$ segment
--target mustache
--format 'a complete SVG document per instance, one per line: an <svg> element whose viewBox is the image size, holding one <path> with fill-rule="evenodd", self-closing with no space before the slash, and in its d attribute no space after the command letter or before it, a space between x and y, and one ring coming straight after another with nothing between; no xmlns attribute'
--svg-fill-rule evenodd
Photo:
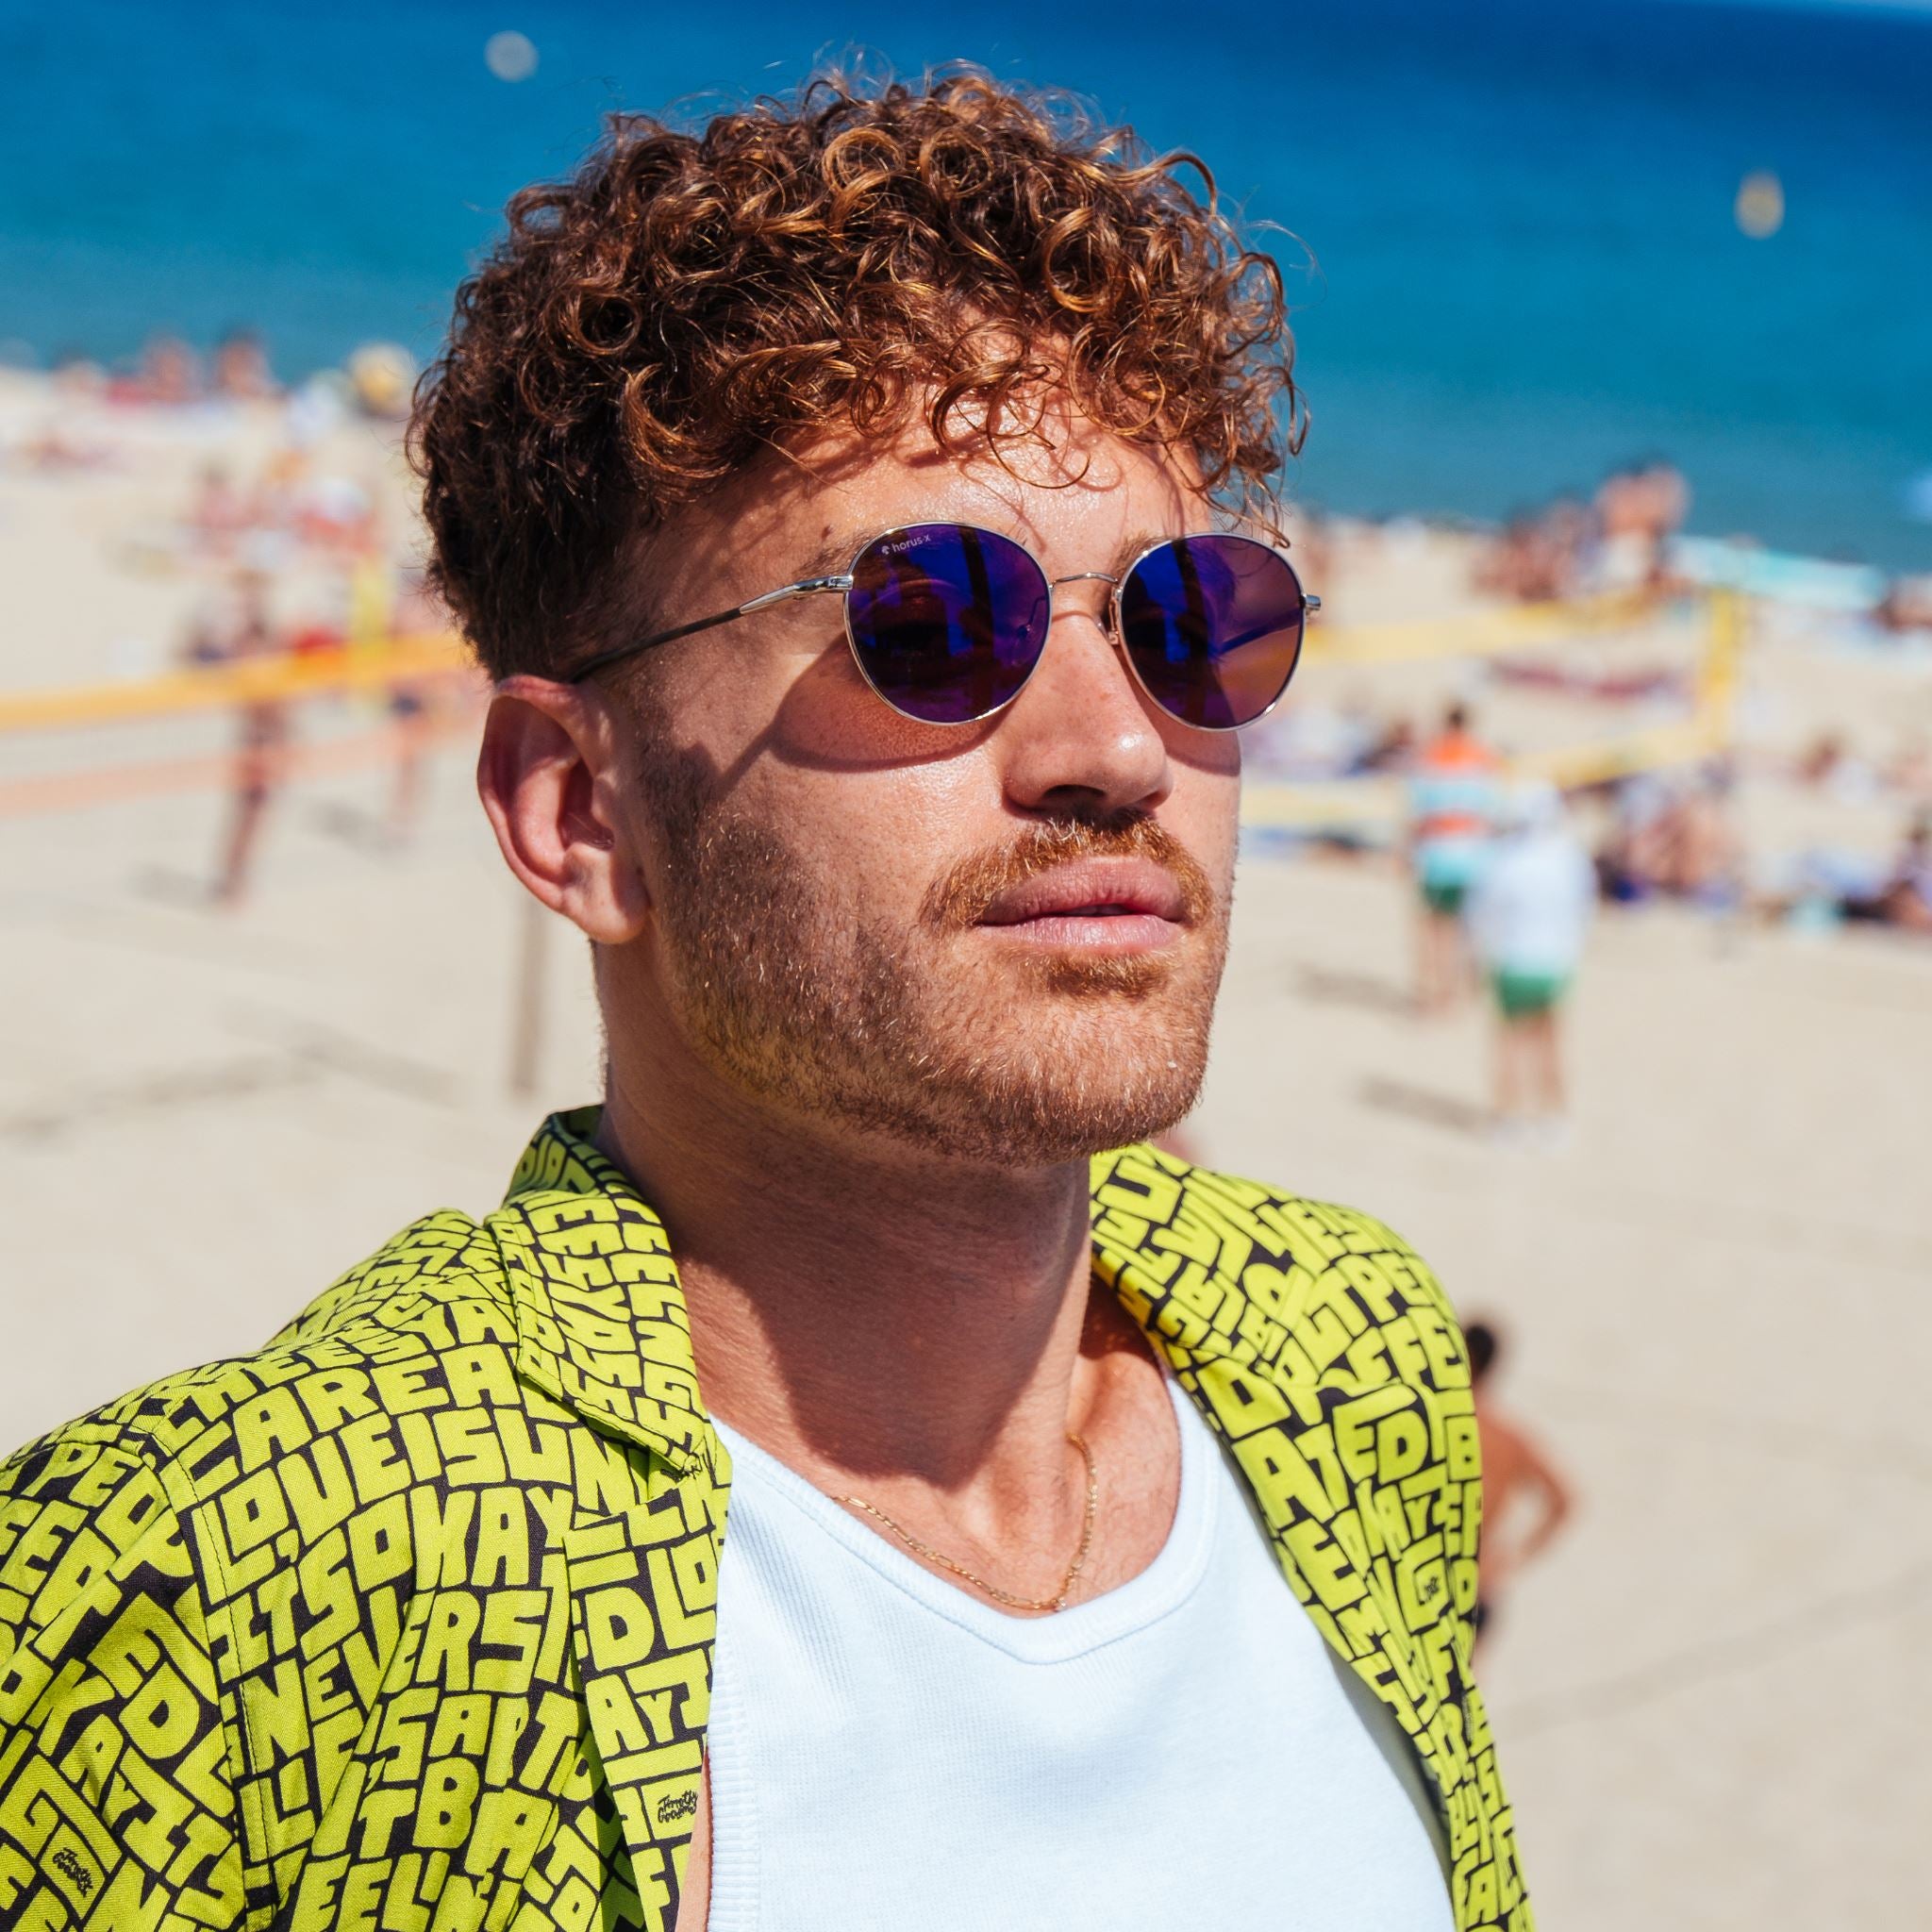
<svg viewBox="0 0 1932 1932"><path fill-rule="evenodd" d="M1108 818L1067 819L1038 824L1008 843L967 857L936 879L923 897L921 924L947 932L975 926L1002 892L1071 861L1100 858L1124 858L1150 860L1172 874L1180 888L1185 917L1190 925L1205 924L1216 910L1219 895L1205 870L1182 843L1148 814L1133 811Z"/></svg>

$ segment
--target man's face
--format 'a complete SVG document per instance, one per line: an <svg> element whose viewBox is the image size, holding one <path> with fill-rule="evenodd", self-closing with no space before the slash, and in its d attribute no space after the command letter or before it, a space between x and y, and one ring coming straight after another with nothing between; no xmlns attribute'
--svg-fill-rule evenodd
<svg viewBox="0 0 1932 1932"><path fill-rule="evenodd" d="M1224 951L1237 827L1239 753L1234 736L1178 724L1146 699L1101 626L1108 585L1084 581L1057 588L1044 657L1013 704L974 725L935 726L899 716L866 687L850 657L836 594L803 599L654 651L634 677L639 721L620 810L652 905L639 940L604 958L606 1007L640 999L702 1065L813 1134L863 1132L1006 1168L1062 1162L1158 1131L1185 1114L1198 1091ZM1210 526L1209 509L1175 461L1062 420L1058 450L946 457L918 434L889 449L824 446L798 468L770 462L656 535L644 562L656 613L666 626L721 610L799 577L843 570L865 539L899 524L971 522L1020 541L1052 578L1121 570L1150 542Z"/></svg>

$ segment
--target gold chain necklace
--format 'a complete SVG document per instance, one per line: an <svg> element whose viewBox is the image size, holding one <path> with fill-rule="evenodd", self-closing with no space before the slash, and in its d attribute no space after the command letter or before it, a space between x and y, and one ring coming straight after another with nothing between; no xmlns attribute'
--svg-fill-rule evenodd
<svg viewBox="0 0 1932 1932"><path fill-rule="evenodd" d="M999 1603L1013 1608L1041 1612L1057 1612L1066 1607L1068 1596L1089 1556L1097 1510L1097 1482L1092 1456L1083 1439L1070 1430L1065 1438L1080 1454L1087 1472L1087 1491L1083 1525L1078 1547L1055 1596L1044 1599L1028 1599L1003 1590L918 1539L884 1512L860 1497L848 1495L839 1499L843 1505L859 1510L880 1523L914 1552L967 1582Z"/></svg>

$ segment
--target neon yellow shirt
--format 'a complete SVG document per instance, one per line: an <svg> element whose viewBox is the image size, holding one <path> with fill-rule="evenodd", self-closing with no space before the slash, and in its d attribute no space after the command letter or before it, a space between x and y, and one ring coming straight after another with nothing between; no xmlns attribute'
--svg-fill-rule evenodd
<svg viewBox="0 0 1932 1932"><path fill-rule="evenodd" d="M526 1150L504 1207L482 1222L441 1211L405 1229L258 1354L167 1378L25 1448L0 1472L0 1922L20 1932L358 1927L403 1932L672 1926L700 1787L729 1463L698 1395L678 1278L660 1221L590 1143L594 1109L549 1120ZM1428 1270L1380 1224L1133 1147L1094 1162L1094 1260L1243 1472L1290 1585L1325 1639L1394 1711L1441 1807L1459 1932L1531 1927L1490 1734L1469 1672L1479 1498L1476 1438L1460 1335ZM1167 1793L1149 1815L1188 1830L1185 1793Z"/></svg>

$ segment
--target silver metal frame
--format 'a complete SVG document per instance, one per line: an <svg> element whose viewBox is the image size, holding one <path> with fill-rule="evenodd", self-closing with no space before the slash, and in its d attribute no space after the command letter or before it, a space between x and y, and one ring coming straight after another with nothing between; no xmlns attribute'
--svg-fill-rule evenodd
<svg viewBox="0 0 1932 1932"><path fill-rule="evenodd" d="M610 665L641 652L764 610L797 598L832 592L847 595L854 588L857 562L872 545L922 525L891 526L866 539L855 551L852 568L843 573L803 579L770 591L728 609L594 655L568 681L580 684ZM1163 538L1144 547L1119 575L1084 571L1051 579L1027 551L1048 592L1048 629L1052 622L1052 592L1064 584L1097 580L1110 586L1103 627L1139 689L1162 713L1195 729L1227 732L1243 726L1204 724L1177 717L1148 687L1121 638L1121 587L1149 556L1182 538ZM983 723L1014 702L1026 686L1044 653L1044 642L1014 693L991 709L966 721L939 721L923 718L896 704L873 679L852 630L848 602L842 612L848 649L867 687L894 711L923 724L951 729ZM1307 617L1322 608L1321 597L1305 590L1285 547L1231 531L1183 532L1183 536L1228 537L1270 551L1287 567L1303 591L1304 617L1294 662L1273 701L1245 724L1255 723L1271 713L1291 683L1306 641ZM1008 542L1016 541L976 525L957 525Z"/></svg>

